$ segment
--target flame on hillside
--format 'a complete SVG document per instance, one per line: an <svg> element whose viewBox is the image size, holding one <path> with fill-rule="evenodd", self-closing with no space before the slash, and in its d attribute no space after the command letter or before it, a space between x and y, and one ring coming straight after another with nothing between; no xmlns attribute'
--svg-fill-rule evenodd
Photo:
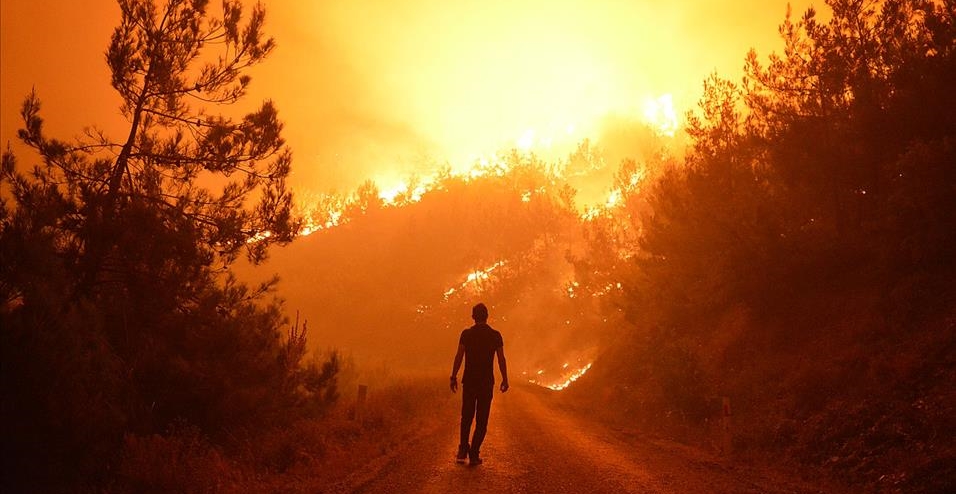
<svg viewBox="0 0 956 494"><path fill-rule="evenodd" d="M297 208L304 221L297 235L304 236L348 223L350 219L345 211L358 199L327 195L302 201ZM378 197L382 202L383 207L399 207L419 202L425 194L442 188L441 172L436 172L413 180L401 179L386 186L381 183L386 180L376 179L375 183L379 188ZM515 149L524 154L547 150L558 144L568 144L578 130L575 124L569 123L561 127L556 126L545 132L540 132L534 128L528 128L514 141ZM462 169L451 169L444 173L446 177L459 179L467 182L486 177L504 177L512 168L510 161L496 153L475 158L471 165ZM665 95L645 101L643 114L645 121L661 135L673 136L679 125L671 94ZM610 190L604 203L586 209L580 216L582 220L589 221L622 204L624 193L637 186L643 178L643 173L634 173L629 184ZM547 193L543 186L537 189L521 192L521 202L530 202L532 195ZM262 241L272 236L270 231L255 233L247 242L252 243ZM558 180L563 178L563 170L558 167L550 170Z"/></svg>
<svg viewBox="0 0 956 494"><path fill-rule="evenodd" d="M596 206L590 207L580 214L580 218L584 221L592 221L598 217L605 214L614 209L624 205L626 195L637 189L638 189L646 174L644 169L640 168L632 173L627 181L611 189L605 202Z"/></svg>
<svg viewBox="0 0 956 494"><path fill-rule="evenodd" d="M378 196L386 206L397 206L420 201L423 195L431 189L433 180L417 184L413 186L404 180L400 180L397 184L388 188L381 189Z"/></svg>
<svg viewBox="0 0 956 494"><path fill-rule="evenodd" d="M536 372L534 377L528 379L529 383L544 387L556 391L560 391L568 388L571 384L585 375L592 366L594 362L589 362L583 366L570 370L570 363L563 364L560 376L556 381L546 382L544 376L546 373L544 369L540 369Z"/></svg>
<svg viewBox="0 0 956 494"><path fill-rule="evenodd" d="M454 286L445 291L443 295L445 302L456 293L469 287L474 286L475 290L480 292L482 287L481 283L489 279L492 272L506 264L506 260L501 260L486 268L472 271L465 276L465 281L456 286Z"/></svg>
<svg viewBox="0 0 956 494"><path fill-rule="evenodd" d="M673 98L671 94L665 94L656 98L652 98L645 101L643 109L643 115L646 121L662 135L670 137L674 136L679 126L679 121L673 103Z"/></svg>

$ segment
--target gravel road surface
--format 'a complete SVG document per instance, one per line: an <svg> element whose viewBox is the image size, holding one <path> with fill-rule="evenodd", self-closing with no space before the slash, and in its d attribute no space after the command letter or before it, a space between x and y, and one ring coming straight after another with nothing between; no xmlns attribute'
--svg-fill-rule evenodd
<svg viewBox="0 0 956 494"><path fill-rule="evenodd" d="M492 407L488 434L482 449L483 464L475 467L454 463L457 444L457 409L438 411L449 416L437 428L351 477L331 492L381 493L734 493L792 494L834 492L827 488L808 485L777 473L747 467L693 448L665 441L644 439L618 432L552 406L549 400L550 392L539 388L518 386L504 394L496 393Z"/></svg>

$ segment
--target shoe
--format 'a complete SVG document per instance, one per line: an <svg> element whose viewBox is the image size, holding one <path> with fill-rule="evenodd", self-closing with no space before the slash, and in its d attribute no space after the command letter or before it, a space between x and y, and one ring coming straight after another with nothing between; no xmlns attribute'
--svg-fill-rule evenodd
<svg viewBox="0 0 956 494"><path fill-rule="evenodd" d="M467 458L468 458L469 454L469 447L466 445L460 445L458 451L456 458L456 463L464 463Z"/></svg>
<svg viewBox="0 0 956 494"><path fill-rule="evenodd" d="M477 451L472 451L474 452L469 452L469 465L474 466L475 466L479 465L483 463L483 461L480 457Z"/></svg>

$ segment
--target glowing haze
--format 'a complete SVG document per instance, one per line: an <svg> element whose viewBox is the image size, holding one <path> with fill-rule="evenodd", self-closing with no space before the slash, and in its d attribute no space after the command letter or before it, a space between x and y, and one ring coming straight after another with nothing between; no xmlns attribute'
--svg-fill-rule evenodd
<svg viewBox="0 0 956 494"><path fill-rule="evenodd" d="M712 72L736 78L746 50L754 45L763 54L777 48L775 27L783 18L787 4L762 0L681 2L657 0L618 2L500 1L471 2L417 1L383 2L363 0L348 2L270 2L267 30L280 46L264 65L256 69L248 106L267 98L275 100L286 123L285 135L295 151L294 186L302 191L350 190L369 177L383 189L393 189L411 173L421 173L446 162L459 172L480 157L511 146L558 158L582 138L600 139L608 121L646 121L668 135L677 132L682 113L696 104L704 76ZM15 141L20 99L35 85L43 101L50 132L60 135L78 134L84 125L95 124L118 136L123 127L102 54L120 14L114 1L63 2L27 0L5 0L2 5L2 124L1 141ZM793 9L800 13L808 3L796 2Z"/></svg>

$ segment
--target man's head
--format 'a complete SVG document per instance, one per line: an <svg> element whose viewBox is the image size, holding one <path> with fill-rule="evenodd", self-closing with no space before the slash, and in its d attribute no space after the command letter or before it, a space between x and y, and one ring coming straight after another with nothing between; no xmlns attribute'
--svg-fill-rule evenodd
<svg viewBox="0 0 956 494"><path fill-rule="evenodd" d="M479 303L472 308L472 317L476 323L483 323L487 321L488 317L488 309L483 303Z"/></svg>

